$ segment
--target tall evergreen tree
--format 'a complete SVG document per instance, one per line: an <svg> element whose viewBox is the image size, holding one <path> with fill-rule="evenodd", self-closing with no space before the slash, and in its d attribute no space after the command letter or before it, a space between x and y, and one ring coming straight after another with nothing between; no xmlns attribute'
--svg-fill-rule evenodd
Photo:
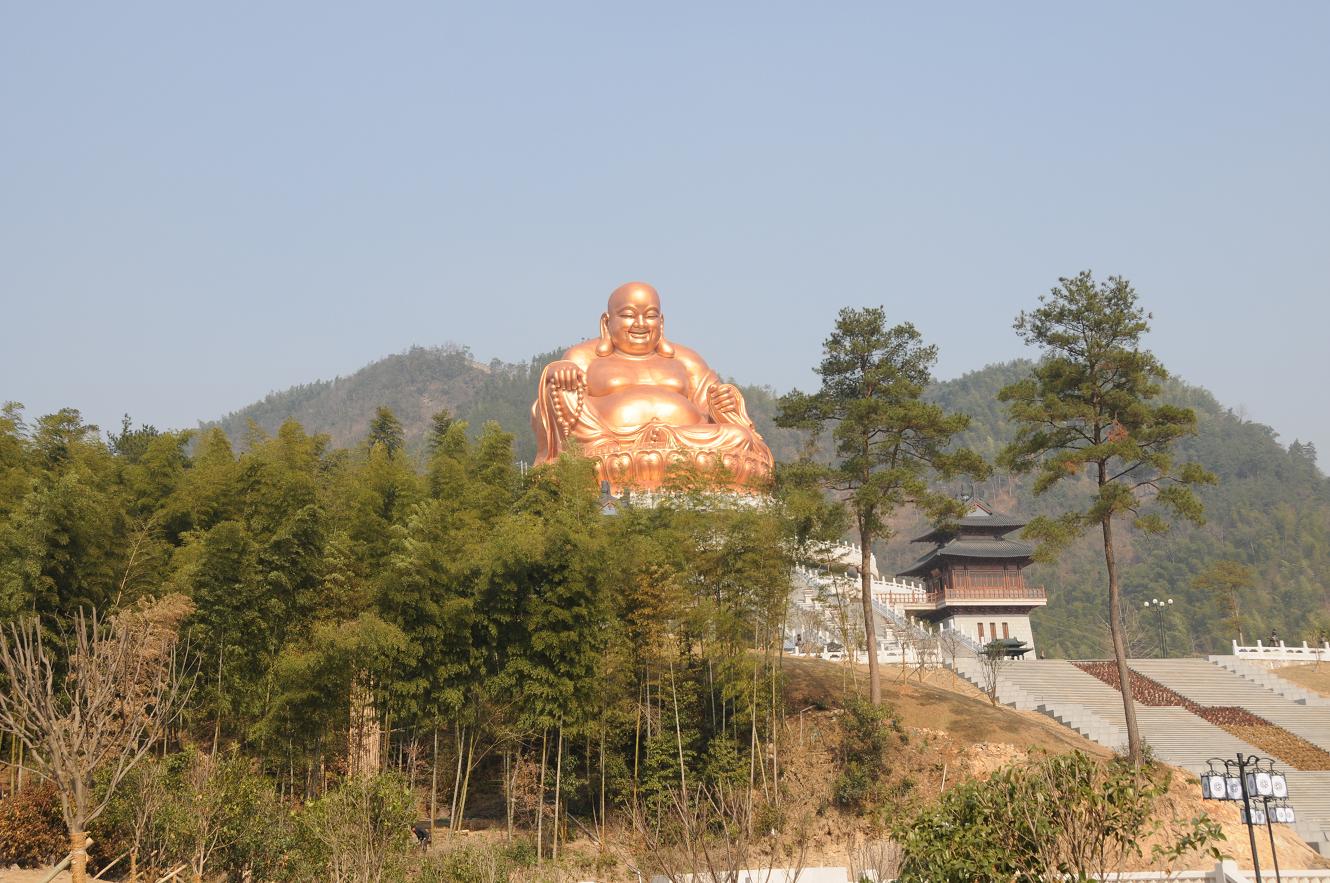
<svg viewBox="0 0 1330 883"><path fill-rule="evenodd" d="M455 421L451 412L447 409L442 409L431 416L427 440L427 452L432 456L443 443Z"/></svg>
<svg viewBox="0 0 1330 883"><path fill-rule="evenodd" d="M592 719L600 656L605 643L608 614L603 524L594 464L583 458L565 455L556 463L534 470L512 514L498 524L493 539L490 589L514 600L497 611L504 657L497 685L516 700L521 724L531 732L542 732L542 761L553 747L552 765L554 782L554 854L557 858L565 735L577 732ZM540 782L542 807L546 776L542 773Z"/></svg>
<svg viewBox="0 0 1330 883"><path fill-rule="evenodd" d="M39 419L27 444L28 480L14 485L21 495L10 503L12 511L9 539L12 557L0 562L0 606L0 614L25 610L49 621L53 616L69 614L80 608L108 609L115 597L115 589L123 567L128 525L114 457L97 436L97 427L83 423L78 410L65 409Z"/></svg>
<svg viewBox="0 0 1330 883"><path fill-rule="evenodd" d="M1025 535L1042 541L1041 557L1048 558L1090 529L1100 529L1107 574L1110 631L1121 685L1130 757L1139 764L1141 745L1129 683L1121 610L1117 551L1114 535L1114 519L1130 515L1139 529L1156 534L1168 528L1158 508L1200 524L1203 520L1202 507L1191 486L1215 480L1196 463L1175 464L1170 448L1180 439L1195 433L1196 419L1193 410L1155 402L1167 373L1154 355L1141 347L1141 338L1148 330L1148 316L1138 304L1136 292L1126 279L1114 276L1097 284L1089 271L1061 280L1031 313L1021 312L1013 326L1027 345L1039 348L1042 357L1029 377L1003 388L1000 393L1018 427L1015 439L1001 454L1000 462L1016 471L1037 471L1033 492L1040 494L1067 480L1074 482L1089 470L1094 490L1083 504L1057 517L1035 517L1025 529Z"/></svg>
<svg viewBox="0 0 1330 883"><path fill-rule="evenodd" d="M925 345L918 331L909 322L888 327L884 308L841 309L832 333L823 344L823 359L816 372L822 377L821 390L810 395L796 390L781 398L777 425L812 430L813 438L830 427L836 459L819 470L820 481L847 503L861 547L860 580L871 702L882 702L871 586L871 560L873 543L889 537L888 519L901 505L914 504L934 518L959 514L959 503L934 490L929 481L934 474L947 478L958 474L985 475L988 467L969 449L952 449L951 440L968 426L968 416L950 413L921 399L937 356L936 346Z"/></svg>
<svg viewBox="0 0 1330 883"><path fill-rule="evenodd" d="M404 430L399 420L390 408L383 406L379 406L371 423L368 441L370 447L382 446L389 457L394 457L404 447Z"/></svg>
<svg viewBox="0 0 1330 883"><path fill-rule="evenodd" d="M243 523L228 520L215 526L202 538L189 594L196 607L188 622L191 648L201 660L199 694L217 733L240 734L261 710L261 686L267 673L271 643L267 617L271 612L259 587L255 545Z"/></svg>
<svg viewBox="0 0 1330 883"><path fill-rule="evenodd" d="M1256 584L1256 578L1251 568L1241 562L1229 559L1222 559L1215 562L1193 578L1192 585L1197 588L1213 591L1222 594L1222 602L1228 614L1228 623L1240 644L1244 642L1241 622L1240 603L1239 595L1243 589L1250 588Z"/></svg>

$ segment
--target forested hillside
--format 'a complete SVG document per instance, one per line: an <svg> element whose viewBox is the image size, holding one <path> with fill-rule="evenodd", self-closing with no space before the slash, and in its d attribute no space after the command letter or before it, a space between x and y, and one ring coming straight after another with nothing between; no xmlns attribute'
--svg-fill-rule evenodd
<svg viewBox="0 0 1330 883"><path fill-rule="evenodd" d="M1192 586L1193 578L1219 559L1239 561L1253 569L1256 584L1241 593L1242 628L1247 642L1268 638L1273 629L1287 642L1311 641L1330 628L1330 481L1316 467L1314 449L1308 444L1282 445L1270 427L1246 420L1218 403L1208 391L1173 380L1165 389L1164 398L1197 411L1198 434L1178 444L1177 458L1201 463L1218 477L1217 485L1199 488L1207 520L1205 526L1176 525L1165 535L1152 537L1128 530L1123 548L1123 587L1135 655L1152 655L1159 651L1158 622L1153 613L1143 620L1142 602L1154 597L1175 599L1173 608L1164 615L1165 637L1170 654L1224 652L1233 635L1220 596ZM1048 587L1051 603L1034 617L1044 652L1073 656L1109 655L1104 594L1104 562L1097 536L1084 539L1055 563L1034 565L1028 573L1033 582ZM996 392L1021 374L1029 364L1016 362L992 366L937 385L931 395L949 408L970 413L973 422L963 441L991 460L1012 432ZM1029 493L1029 482L1000 472L973 491L1001 507L1027 515L1058 513L1077 487L1059 487L1040 498ZM897 556L895 544L887 555L900 562L919 550L916 546ZM1089 492L1088 479L1078 490Z"/></svg>
<svg viewBox="0 0 1330 883"><path fill-rule="evenodd" d="M1199 434L1179 445L1179 457L1197 460L1218 475L1218 485L1202 489L1208 522L1203 527L1179 526L1160 538L1126 532L1124 585L1138 655L1158 652L1158 621L1136 622L1139 602L1157 596L1176 600L1164 623L1170 652L1218 652L1232 637L1220 597L1192 586L1193 578L1216 560L1231 559L1250 565L1258 582L1240 598L1245 638L1267 638L1273 629L1287 641L1314 640L1330 623L1330 481L1317 469L1311 445L1283 445L1270 427L1240 418L1204 389L1173 381L1165 396L1198 411ZM218 424L243 448L249 420L270 434L290 416L311 432L328 433L334 446L350 446L364 438L376 405L387 405L401 418L409 449L418 449L429 428L429 415L443 406L469 421L474 434L490 419L515 435L516 457L529 463L535 454L528 412L541 367L557 353L546 353L523 364L477 363L465 349L413 349L375 363L347 378L295 387L226 417ZM1086 539L1055 563L1035 565L1029 576L1049 589L1050 605L1035 616L1043 651L1055 655L1091 656L1108 654L1106 619L1102 601L1103 559L1094 540ZM991 462L1013 431L996 391L1024 374L1029 363L1013 360L934 385L929 397L973 418L963 441ZM1057 512L1076 487L1061 487L1039 499L1028 493L1029 481L999 472L979 487L956 485L955 493L977 493L1003 509L1027 515ZM803 442L798 432L775 427L776 393L768 387L743 386L750 413L779 461L795 458ZM907 563L924 550L905 542L923 526L907 514L898 521L898 537L878 550L887 569Z"/></svg>
<svg viewBox="0 0 1330 883"><path fill-rule="evenodd" d="M96 843L116 843L107 860L142 840L125 818L157 814L156 842L180 855L178 820L215 819L188 802L196 794L237 811L225 824L250 833L196 856L195 879L219 879L203 867L253 870L255 880L336 880L328 850L311 859L294 845L301 831L326 816L305 802L342 799L339 783L388 768L382 841L406 838L420 808L460 830L472 793L488 817L528 832L555 855L569 814L603 830L611 813L622 827L669 813L671 788L775 781L780 771L766 753L784 719L775 676L789 577L808 518L791 519L782 507L703 505L633 509L606 518L591 464L570 456L547 470L518 471L511 437L492 422L471 440L463 423L438 414L419 457L408 455L401 426L387 409L378 410L357 446L337 449L288 420L271 435L255 432L239 455L219 429L193 434L126 425L106 437L70 409L30 420L12 403L0 409L0 627L0 663L11 661L16 622L45 630L60 675L93 657L61 643L75 611L102 611L104 635L124 615L159 623L151 634L183 643L191 683L163 760L154 752L95 831ZM24 748L10 715L0 733L0 791L18 789ZM49 688L49 668L5 667L6 687L30 671L37 691ZM172 810L137 802L145 794L170 792L180 801ZM759 796L746 805L774 827L777 813ZM82 821L67 821L72 842L83 843ZM67 731L87 726L76 704ZM354 878L407 880L403 872ZM61 780L91 788L90 774ZM122 661L130 651L96 650Z"/></svg>
<svg viewBox="0 0 1330 883"><path fill-rule="evenodd" d="M542 367L560 354L556 351L536 356L527 364L508 364L495 359L487 364L476 361L468 349L451 345L439 347L413 347L375 362L346 377L317 381L270 394L260 401L200 427L220 427L241 450L249 446L251 424L272 436L284 421L293 418L312 433L326 434L334 448L351 447L364 440L377 407L389 407L402 423L408 448L418 453L429 429L431 416L443 409L470 422L476 434L487 420L495 420L517 435L517 457L530 462L534 456L534 441L528 423L532 393Z"/></svg>

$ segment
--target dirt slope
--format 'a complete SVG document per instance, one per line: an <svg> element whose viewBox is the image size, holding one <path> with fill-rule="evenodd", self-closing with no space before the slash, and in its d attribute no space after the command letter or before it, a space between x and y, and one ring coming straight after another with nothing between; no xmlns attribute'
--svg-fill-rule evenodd
<svg viewBox="0 0 1330 883"><path fill-rule="evenodd" d="M1313 664L1294 665L1272 670L1272 673L1302 687L1330 697L1330 660L1317 665Z"/></svg>

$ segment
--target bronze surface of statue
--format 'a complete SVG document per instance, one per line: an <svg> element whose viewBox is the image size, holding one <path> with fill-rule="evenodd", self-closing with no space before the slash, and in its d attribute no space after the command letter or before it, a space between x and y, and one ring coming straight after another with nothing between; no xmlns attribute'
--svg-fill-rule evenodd
<svg viewBox="0 0 1330 883"><path fill-rule="evenodd" d="M723 466L733 487L750 488L770 478L774 458L747 415L741 392L733 385L723 383L696 352L665 339L659 296L652 286L634 281L613 291L606 311L600 319L600 337L577 344L543 370L531 418L538 446L536 464L550 462L574 442L582 454L596 460L600 476L616 490L629 486L649 490L660 487L670 466L681 462L707 469Z"/></svg>

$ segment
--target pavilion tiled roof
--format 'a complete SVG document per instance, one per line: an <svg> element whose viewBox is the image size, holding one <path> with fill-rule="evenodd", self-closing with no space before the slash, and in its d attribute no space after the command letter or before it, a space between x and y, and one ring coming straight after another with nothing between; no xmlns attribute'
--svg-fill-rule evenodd
<svg viewBox="0 0 1330 883"><path fill-rule="evenodd" d="M993 531L1000 533L1006 533L1026 525L1025 519L996 512L985 514L978 514L973 512L943 528L936 528L911 541L914 542L942 542L959 534L972 534Z"/></svg>
<svg viewBox="0 0 1330 883"><path fill-rule="evenodd" d="M923 576L927 574L935 560L941 558L1006 559L1029 559L1033 554L1033 547L1027 544L1010 540L981 538L956 538L927 553L908 568L899 572L899 576Z"/></svg>

